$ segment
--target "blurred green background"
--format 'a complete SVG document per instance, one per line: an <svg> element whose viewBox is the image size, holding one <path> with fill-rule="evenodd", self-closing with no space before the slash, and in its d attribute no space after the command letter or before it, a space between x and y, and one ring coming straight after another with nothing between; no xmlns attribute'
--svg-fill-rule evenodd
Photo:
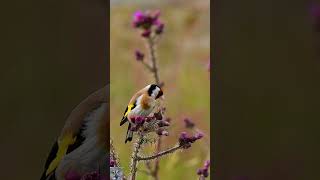
<svg viewBox="0 0 320 180"><path fill-rule="evenodd" d="M154 82L153 77L143 65L135 60L134 52L137 48L146 53L144 41L139 35L140 34L137 30L133 29L131 24L133 13L138 10L161 10L161 18L165 24L165 28L164 33L157 47L158 63L160 71L160 78L164 83L165 105L167 108L167 116L172 118L172 122L169 130L170 136L164 138L163 148L172 146L177 142L180 132L185 131L183 120L184 116L192 118L198 127L205 133L207 140L210 140L210 74L207 69L207 65L210 57L210 11L209 5L210 1L204 0L199 1L138 1L135 3L127 1L115 1L111 4L110 21L110 74L111 88L110 92L111 116L111 137L114 141L115 148L119 155L121 165L124 169L127 175L129 171L129 165L132 148L132 143L124 143L127 126L119 126L119 123L127 104L131 97L136 91L149 84ZM162 158L160 162L160 179L197 179L196 170L203 165L204 161L209 158L209 147L204 140L200 140L189 149L184 152L178 152L172 155ZM146 175L142 173L138 173L138 180L148 179ZM144 163L140 163L138 168L146 169Z"/></svg>

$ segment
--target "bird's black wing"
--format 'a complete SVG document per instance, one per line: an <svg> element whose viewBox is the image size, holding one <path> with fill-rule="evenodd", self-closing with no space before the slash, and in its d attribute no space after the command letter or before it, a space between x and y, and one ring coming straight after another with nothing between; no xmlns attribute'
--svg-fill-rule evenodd
<svg viewBox="0 0 320 180"><path fill-rule="evenodd" d="M45 180L49 177L47 175L46 177L46 172L50 164L55 158L58 151L58 144L56 140L54 144L55 145L53 145L46 161L44 171L40 179L41 180ZM53 176L55 175L50 175Z"/></svg>
<svg viewBox="0 0 320 180"><path fill-rule="evenodd" d="M54 144L52 147L45 164L44 171L40 179L41 180L55 180L55 175L54 171L48 175L46 175L47 170L52 162L56 157L59 149L59 146L57 141L56 140ZM82 134L82 133L84 129L85 125L83 125L78 133L77 133L75 142L72 144L71 144L68 146L66 154L67 154L78 148L83 142L85 139L85 138Z"/></svg>
<svg viewBox="0 0 320 180"><path fill-rule="evenodd" d="M121 121L120 123L120 127L121 126L128 121L128 120L127 116L130 111L134 109L137 105L136 106L136 102L135 100L134 104L129 104L126 108Z"/></svg>

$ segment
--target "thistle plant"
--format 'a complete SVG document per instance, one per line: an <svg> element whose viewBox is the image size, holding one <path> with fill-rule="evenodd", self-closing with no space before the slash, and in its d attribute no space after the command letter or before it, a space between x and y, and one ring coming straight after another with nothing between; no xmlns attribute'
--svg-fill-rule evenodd
<svg viewBox="0 0 320 180"><path fill-rule="evenodd" d="M137 132L138 136L134 145L133 152L131 158L131 167L130 172L131 176L131 180L135 180L137 169L138 162L142 161L149 162L153 160L156 160L163 156L168 155L180 149L186 149L192 146L190 145L203 137L203 133L197 133L193 135L189 135L185 132L181 133L177 143L173 146L162 151L154 153L153 155L142 155L142 150L145 145L149 143L153 143L159 140L161 136L169 136L168 128L170 124L167 119L163 119L164 109L156 113L151 116L145 117L137 117L133 120L134 125L130 130ZM154 139L151 134L156 134L160 137L158 139ZM156 178L154 175L150 174L152 177Z"/></svg>
<svg viewBox="0 0 320 180"><path fill-rule="evenodd" d="M164 83L160 81L157 63L157 58L155 48L156 44L161 36L164 30L164 23L160 19L160 11L152 11L154 12L148 11L149 12L136 11L134 14L132 25L141 32L141 37L145 39L148 48L149 56L149 61L144 61L144 54L140 50L136 50L135 54L136 56L136 60L142 63L153 75L156 84L163 87ZM145 163L150 175L155 179L159 179L158 177L159 165L159 161L157 158L153 166L153 168L149 161ZM156 151L160 153L161 147L161 137L160 134L157 143L157 147Z"/></svg>
<svg viewBox="0 0 320 180"><path fill-rule="evenodd" d="M175 143L168 147L162 147L162 138L169 136L170 118L166 117L166 109L163 105L159 105L149 116L145 117L138 116L131 120L132 124L131 130L136 134L133 145L131 159L129 180L135 180L138 172L144 172L155 180L159 180L159 168L160 170L159 162L161 158L171 154L179 150L184 150L190 148L195 142L204 137L204 134L200 131L194 131L193 133L181 132ZM133 16L132 26L139 32L141 38L145 41L147 49L145 54L141 49L135 49L134 54L136 61L142 64L150 73L154 79L154 83L163 88L164 84L160 79L158 63L159 61L156 55L156 46L164 32L165 24L160 19L160 11L145 11L147 12L136 11ZM115 166L119 166L117 159L116 152L110 153L112 157L110 157L110 165ZM156 147L153 153L147 154L144 152L144 148L150 144L156 144ZM147 171L138 168L139 163L143 162L146 165ZM193 126L190 122L189 127Z"/></svg>
<svg viewBox="0 0 320 180"><path fill-rule="evenodd" d="M202 146L200 146L205 148L205 149L208 153L208 158L210 158L209 150L210 144L209 140L206 137L202 132L190 118L186 118L182 121L184 121L185 128L197 133L198 133L203 135L203 139L205 144ZM206 160L203 168L198 169L197 174L199 175L199 179L202 180L209 176L208 169L209 171L210 164L210 160Z"/></svg>
<svg viewBox="0 0 320 180"><path fill-rule="evenodd" d="M199 180L203 180L209 176L209 170L210 164L210 160L206 160L208 161L205 161L204 166L202 168L198 169L197 173L199 176Z"/></svg>

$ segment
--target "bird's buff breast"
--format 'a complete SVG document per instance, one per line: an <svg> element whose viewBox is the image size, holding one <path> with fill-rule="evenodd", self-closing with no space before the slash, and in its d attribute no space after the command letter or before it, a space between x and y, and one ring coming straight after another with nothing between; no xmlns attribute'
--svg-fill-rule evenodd
<svg viewBox="0 0 320 180"><path fill-rule="evenodd" d="M155 106L156 102L155 100L149 97L141 95L137 100L137 103L138 105L128 113L128 118L131 119L137 116L141 116L145 117L149 115L153 110Z"/></svg>
<svg viewBox="0 0 320 180"><path fill-rule="evenodd" d="M138 106L131 111L130 111L128 115L129 119L131 119L137 116L141 116L145 117L147 116L153 111L154 107L155 106L151 106L147 109L146 109L139 105L140 106Z"/></svg>

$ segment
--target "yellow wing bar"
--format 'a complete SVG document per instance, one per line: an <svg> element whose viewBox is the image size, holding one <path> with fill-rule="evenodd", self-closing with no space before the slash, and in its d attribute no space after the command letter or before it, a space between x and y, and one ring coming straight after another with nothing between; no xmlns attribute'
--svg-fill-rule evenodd
<svg viewBox="0 0 320 180"><path fill-rule="evenodd" d="M72 134L68 134L60 141L58 141L58 150L56 156L56 157L50 164L46 172L46 176L50 174L51 172L55 170L64 156L67 152L68 146L74 143L76 139L76 137L73 137Z"/></svg>
<svg viewBox="0 0 320 180"><path fill-rule="evenodd" d="M128 107L126 113L125 111L124 117L126 117L131 110L132 110L134 106L135 105L132 104L128 105Z"/></svg>

